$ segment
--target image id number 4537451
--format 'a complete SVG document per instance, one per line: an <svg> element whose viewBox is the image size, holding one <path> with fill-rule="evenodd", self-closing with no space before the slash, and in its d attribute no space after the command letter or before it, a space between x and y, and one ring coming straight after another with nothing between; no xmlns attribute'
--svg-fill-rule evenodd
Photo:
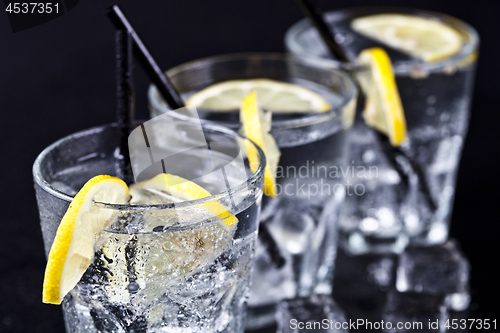
<svg viewBox="0 0 500 333"><path fill-rule="evenodd" d="M5 11L12 14L16 14L20 13L25 14L32 13L30 14L37 13L41 14L45 13L47 14L54 13L59 13L59 3L46 3L40 2L42 3L33 2L27 3L29 2L23 2L19 3L9 3Z"/></svg>

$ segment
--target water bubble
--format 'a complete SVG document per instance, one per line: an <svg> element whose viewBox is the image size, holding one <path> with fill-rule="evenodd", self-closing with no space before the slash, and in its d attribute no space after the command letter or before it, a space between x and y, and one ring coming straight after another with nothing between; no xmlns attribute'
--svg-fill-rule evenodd
<svg viewBox="0 0 500 333"><path fill-rule="evenodd" d="M374 151L370 149L364 152L362 156L363 162L368 163L374 162L376 158L376 155Z"/></svg>
<svg viewBox="0 0 500 333"><path fill-rule="evenodd" d="M445 188L443 190L442 195L447 197L451 197L453 195L454 191L454 187L452 186L445 186Z"/></svg>
<svg viewBox="0 0 500 333"><path fill-rule="evenodd" d="M392 227L395 223L395 217L392 210L386 207L382 207L378 212L377 216L380 220L380 224L385 228L387 228Z"/></svg>
<svg viewBox="0 0 500 333"><path fill-rule="evenodd" d="M376 231L379 227L379 223L376 219L371 217L368 217L363 219L360 225L360 229L365 232Z"/></svg>
<svg viewBox="0 0 500 333"><path fill-rule="evenodd" d="M397 184L399 183L401 179L397 171L393 170L387 170L384 175L384 180L389 184Z"/></svg>
<svg viewBox="0 0 500 333"><path fill-rule="evenodd" d="M440 117L440 120L443 122L448 121L450 118L450 114L447 112L443 112Z"/></svg>
<svg viewBox="0 0 500 333"><path fill-rule="evenodd" d="M127 287L128 291L131 293L136 293L138 292L140 288L139 284L135 282L131 282Z"/></svg>
<svg viewBox="0 0 500 333"><path fill-rule="evenodd" d="M345 38L344 39L344 35L340 34L335 34L335 36L334 37L336 42L340 44L342 44L343 43Z"/></svg>
<svg viewBox="0 0 500 333"><path fill-rule="evenodd" d="M353 35L348 33L344 34L337 33L334 37L335 41L340 44L351 44L354 39Z"/></svg>

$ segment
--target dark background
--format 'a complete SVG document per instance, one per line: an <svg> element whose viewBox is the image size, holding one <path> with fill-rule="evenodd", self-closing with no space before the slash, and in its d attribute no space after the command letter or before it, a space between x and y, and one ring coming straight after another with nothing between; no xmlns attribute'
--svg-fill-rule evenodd
<svg viewBox="0 0 500 333"><path fill-rule="evenodd" d="M41 291L45 261L31 174L32 162L47 145L71 133L97 125L114 121L115 107L114 63L114 29L103 13L109 1L81 1L72 11L50 22L18 33L12 33L6 14L0 12L0 109L1 115L0 140L1 157L0 169L0 332L64 332L60 306L41 304ZM363 5L398 5L444 12L464 20L477 29L482 38L470 127L460 167L451 231L451 235L457 238L472 264L472 301L470 317L499 319L500 301L498 268L500 251L499 224L500 198L497 192L500 187L498 175L499 169L500 114L498 108L500 73L499 35L500 29L500 0L453 1L447 0L339 0L335 1L315 0L324 10ZM283 51L283 37L287 28L303 17L293 0L191 0L187 1L161 0L135 1L118 1L164 69L197 58L225 53L252 51ZM149 81L141 68L135 70L138 118L147 118L146 93Z"/></svg>

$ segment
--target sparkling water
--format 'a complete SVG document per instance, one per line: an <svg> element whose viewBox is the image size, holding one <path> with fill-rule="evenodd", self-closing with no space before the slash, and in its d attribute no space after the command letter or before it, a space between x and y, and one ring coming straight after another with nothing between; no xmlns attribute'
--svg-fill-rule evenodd
<svg viewBox="0 0 500 333"><path fill-rule="evenodd" d="M64 300L66 326L68 332L231 332L242 330L241 315L245 308L253 243L256 236L227 243L220 247L219 242L205 243L202 250L199 244L204 239L198 237L202 234L209 238L220 237L207 226L206 230L192 230L181 232L168 232L134 235L105 232L98 241L95 260L77 285ZM171 238L184 238L184 243L177 250L167 249L172 243ZM200 261L199 256L202 251L205 257Z"/></svg>
<svg viewBox="0 0 500 333"><path fill-rule="evenodd" d="M470 103L477 52L477 36L471 28L460 22L437 17L454 27L463 37L463 48L457 55L439 62L426 63L388 48L396 75L396 81L401 97L407 123L408 139L398 148L392 147L385 136L364 124L364 120L359 115L350 137L349 161L359 172L349 175L350 184L359 184L357 195L347 196L339 221L339 235L341 244L353 253L380 252L401 252L409 242L421 245L439 244L447 239L452 207L458 164L468 126ZM315 61L334 67L344 67L358 77L367 73L353 64L341 64L333 61L315 29L303 20L290 29L286 37L287 48L294 54L313 57ZM353 60L361 50L368 47L383 46L356 33L350 27L350 22L353 17L384 12L384 8L360 8L328 13L326 17L337 40ZM421 15L410 10L403 10L403 13ZM357 114L361 113L363 103L360 103Z"/></svg>

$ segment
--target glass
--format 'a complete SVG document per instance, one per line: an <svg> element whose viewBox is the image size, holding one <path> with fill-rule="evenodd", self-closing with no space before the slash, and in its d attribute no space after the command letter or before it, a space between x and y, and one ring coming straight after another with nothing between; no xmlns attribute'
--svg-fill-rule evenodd
<svg viewBox="0 0 500 333"><path fill-rule="evenodd" d="M373 47L376 43L355 33L350 27L351 20L361 16L384 13L396 13L416 15L438 20L456 30L462 38L463 46L458 53L439 61L426 62L387 50L393 60L393 66L407 121L408 140L398 148L390 146L386 138L371 128L367 127L361 117L356 122L350 137L351 146L349 160L353 168L349 174L351 184L361 185L355 194L356 187L346 197L346 203L342 207L339 229L340 244L350 252L356 254L371 252L391 252L400 253L408 243L425 246L442 243L447 239L453 202L458 165L468 126L470 107L479 41L476 31L467 24L447 15L406 8L360 7L326 13L325 17L336 38L353 60L363 48ZM367 75L366 69L353 63L340 63L332 59L317 32L306 19L289 28L285 40L287 50L294 55L331 68L342 68L357 76ZM369 172L357 173L358 167Z"/></svg>
<svg viewBox="0 0 500 333"><path fill-rule="evenodd" d="M67 332L243 332L254 245L257 237L265 158L262 151L257 147L259 162L257 171L251 174L246 157L243 164L233 163L234 151L239 152L239 144L249 140L224 127L206 124L202 127L206 141L212 146L211 155L212 167L196 148L189 151L191 164L182 166L185 175L216 195L202 199L162 205L119 205L94 202L91 214L111 216L112 223L96 237L95 258L78 284L64 299L62 304ZM46 255L48 255L58 226L74 195L88 179L100 174L118 175L115 152L118 142L118 129L116 125L106 125L82 131L61 139L44 150L35 161L33 169L34 180ZM228 189L219 182L211 181L213 166L223 167L229 178L232 172L243 172L246 180ZM232 207L231 214L222 220L199 207L206 207L207 203ZM238 221L235 228L227 228L225 222L235 217ZM176 135L182 141L185 137L183 128L177 126ZM186 123L185 130L193 125Z"/></svg>
<svg viewBox="0 0 500 333"><path fill-rule="evenodd" d="M336 247L336 224L338 207L343 198L344 192L339 169L345 165L346 141L347 133L353 121L357 90L352 80L343 72L326 70L317 66L290 59L281 54L258 54L223 55L197 60L180 65L168 71L168 75L183 98L187 98L195 92L217 83L232 80L263 78L299 84L317 92L333 106L325 113L300 113L288 114L274 113L271 132L281 151L277 175L278 196L274 199L264 196L262 205L261 222L258 239L247 323L247 327L254 328L268 326L275 322L276 304L283 299L308 296L313 293L331 293ZM221 113L199 110L200 118L236 129L240 127L238 111ZM159 96L155 86L149 88L150 115L154 117L169 111L168 107Z"/></svg>

